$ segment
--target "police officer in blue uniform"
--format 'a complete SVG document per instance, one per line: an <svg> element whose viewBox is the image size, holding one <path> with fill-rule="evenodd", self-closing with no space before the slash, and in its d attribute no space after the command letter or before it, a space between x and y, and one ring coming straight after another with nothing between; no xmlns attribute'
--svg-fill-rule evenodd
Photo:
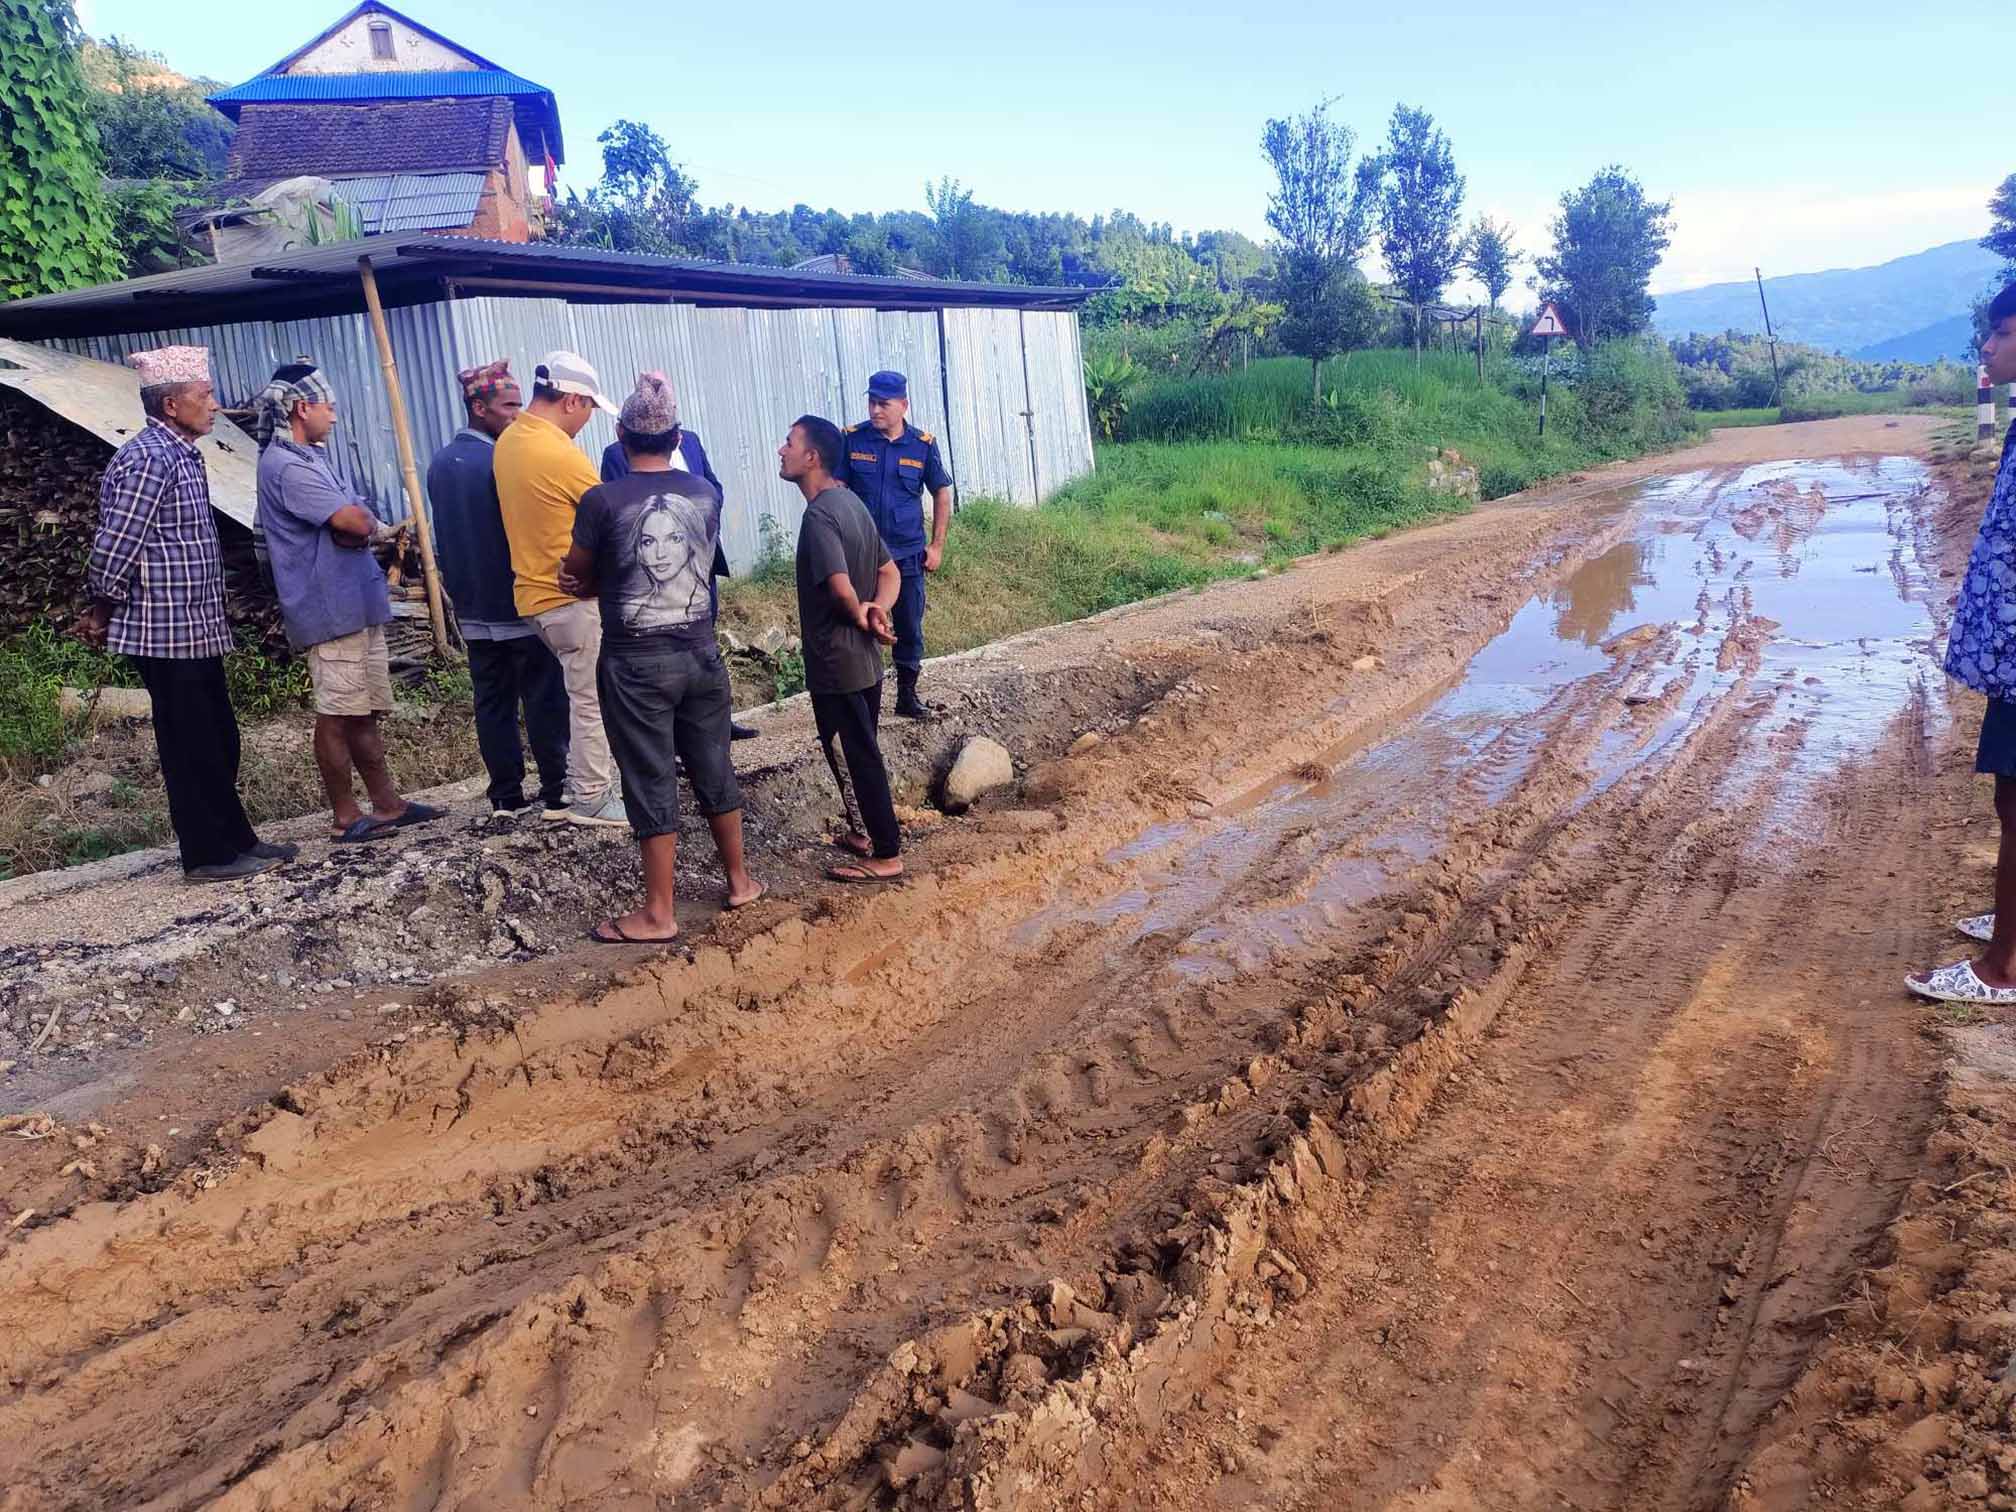
<svg viewBox="0 0 2016 1512"><path fill-rule="evenodd" d="M901 591L892 615L896 639L894 654L898 685L895 713L913 719L931 718L937 710L920 699L917 686L922 664L926 574L939 570L952 512L953 484L933 435L908 423L907 378L900 372L880 371L869 378L869 419L848 428L843 435L843 459L836 481L860 497L875 520L885 546L901 571ZM926 536L922 503L927 490L932 503L930 533Z"/></svg>

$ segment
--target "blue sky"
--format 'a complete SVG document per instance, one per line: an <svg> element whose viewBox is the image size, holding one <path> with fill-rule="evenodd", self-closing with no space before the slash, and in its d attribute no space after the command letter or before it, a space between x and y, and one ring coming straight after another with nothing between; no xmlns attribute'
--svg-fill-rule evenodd
<svg viewBox="0 0 2016 1512"><path fill-rule="evenodd" d="M1188 229L1228 226L1263 237L1267 174L1256 147L1263 121L1327 97L1363 139L1379 137L1396 100L1430 110L1448 132L1470 188L1466 207L1511 219L1523 250L1540 248L1558 194L1616 160L1674 203L1677 236L1654 290L1748 276L1863 265L1983 232L1989 190L2016 166L2009 110L1994 103L1999 70L1985 64L2003 29L1992 8L1945 6L1914 13L1856 0L1759 16L1757 4L1707 0L1635 16L1616 4L1514 9L1463 2L1432 7L1281 3L1242 19L1228 6L1036 3L1004 7L880 7L834 30L846 7L790 0L652 19L651 8L593 0L502 8L469 0L412 0L408 14L556 92L570 153L561 183L585 188L600 170L595 134L620 115L648 120L700 182L703 200L759 207L923 208L922 184L948 173L1001 207L1093 213L1119 206ZM342 14L346 5L263 7L219 0L79 0L85 27L163 53L174 68L236 82L264 68Z"/></svg>

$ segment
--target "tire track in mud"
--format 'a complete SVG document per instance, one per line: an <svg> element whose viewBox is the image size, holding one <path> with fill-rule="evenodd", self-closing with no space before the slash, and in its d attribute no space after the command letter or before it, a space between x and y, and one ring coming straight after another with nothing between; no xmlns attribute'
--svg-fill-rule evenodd
<svg viewBox="0 0 2016 1512"><path fill-rule="evenodd" d="M902 915L940 924L932 940L841 947L863 904L801 928L785 968L698 955L601 1005L621 1032L599 1044L533 1026L531 1055L414 1056L404 1077L297 1089L251 1147L266 1168L164 1201L95 1249L55 1230L0 1261L63 1310L14 1309L0 1440L44 1446L35 1468L7 1467L21 1505L659 1505L1038 1505L1155 1478L1137 1458L1212 1372L1304 1307L1330 1306L1339 1232L1360 1243L1395 1192L1410 1133L1509 1004L1514 1024L1556 994L1555 1032L1617 1034L1601 1079L1656 1060L1664 998L1635 1012L1620 957L1686 922L1657 971L1661 993L1688 992L1728 944L1728 914L1751 894L1748 823L1714 806L1780 704L1800 719L1797 689L1757 679L1758 640L1734 601L1711 689L1637 696L1673 649L1669 637L1625 638L1601 670L1560 686L1529 718L1476 748L1480 780L1511 785L1493 806L1454 811L1431 766L1377 794L1298 767L1393 721L1455 646L1476 645L1424 587L1293 641L1202 668L1145 713L1134 734L1035 777L1054 817L1010 818L1016 854L946 871L903 900ZM1365 857L1365 828L1427 822L1436 843L1342 911L1311 909L1324 877ZM446 1200L416 1205L414 1175L376 1184L388 1153L424 1170L423 1100L492 1156L445 1181ZM1424 669L1336 711L1371 627L1393 662ZM1214 792L1272 794L1230 819L1180 819L1200 772ZM1430 1181L1443 1225L1474 1219L1460 1160ZM1174 849L1174 880L1135 908L1099 914ZM132 1436L135 1394L169 1404L168 1431ZM1790 744L1765 759L1760 784L1782 787L1798 753ZM362 1133L323 1140L317 1120L362 1109ZM1314 707L1307 728L1255 751L1254 736ZM1130 855L1126 841L1158 821L1178 838ZM284 1202L289 1172L325 1182L311 1201ZM178 1230L192 1242L165 1260L149 1240ZM121 1328L93 1308L133 1290ZM1234 920L1233 939L1197 942L1208 919ZM350 1207L317 1214L343 1181L359 1186ZM1749 1073L1728 1067L1720 1100L1736 1100ZM1021 944L1008 923L1046 916Z"/></svg>
<svg viewBox="0 0 2016 1512"><path fill-rule="evenodd" d="M760 1133L775 1104L716 1073L752 1042L744 1034L717 1048L695 1045L722 1029L722 1012L699 1012L690 1034L657 1025L604 1051L577 1045L542 1019L464 1059L441 1050L405 1058L404 1075L371 1074L288 1091L282 1111L246 1142L253 1167L208 1193L181 1192L96 1219L106 1230L33 1232L5 1261L18 1304L4 1320L10 1378L26 1386L29 1369L51 1372L6 1407L27 1442L66 1432L89 1454L97 1480L71 1480L72 1505L144 1482L150 1494L169 1495L240 1473L262 1456L227 1463L212 1450L210 1470L190 1480L191 1448L258 1438L261 1424L321 1432L332 1415L317 1402L376 1389L350 1341L405 1331L409 1356L430 1331L466 1340L465 1319L428 1303L468 1263L477 1289L531 1292L585 1245L634 1242L638 1210L680 1197L653 1167L670 1145L673 1166L702 1157L695 1182L746 1179L734 1121ZM1062 776L1088 787L1055 851L1070 859L1132 833L1185 784L1120 750ZM177 1416L166 1480L146 1481L150 1445L123 1442L121 1396L150 1378ZM1362 651L1361 612L1344 606L1329 629L1276 655L1284 680L1299 687ZM761 972L701 951L684 1007L706 1006L709 988L736 1013L763 1004ZM1191 692L1148 714L1143 745L1183 748L1194 770L1212 736ZM998 886L1019 867L1001 863L911 888L911 902L952 901L984 927L987 914L955 893L962 884L1012 912L1018 893ZM428 1129L459 1119L466 1138L482 1138L492 1170L525 1160L518 1178L447 1165L417 1126L424 1106ZM605 1116L556 1141L543 1126L613 1079L632 1127ZM459 1263L448 1239L458 1224L516 1213L530 1216L530 1239L472 1242ZM1349 714L1317 719L1303 738L1333 742L1410 694L1372 688ZM824 968L802 939L793 966L816 982L852 976L842 916L825 933ZM303 1343L285 1319L308 1318L318 1367L261 1377L245 1360L280 1356ZM722 1154L677 1113L681 1094L729 1122ZM776 1013L779 1037L813 1028L820 991L787 984L803 1001ZM664 979L645 975L627 1015L662 1018ZM215 1361L178 1379L173 1372L206 1339ZM1430 612L1416 629L1425 640L1447 642L1446 617ZM220 1315L201 1299L245 1287L244 1302ZM1022 842L1040 869L1053 862L1041 835ZM407 1247L440 1251L429 1266L404 1260ZM811 1115L831 1114L851 1089L843 1088ZM417 1368L408 1360L387 1363L381 1377ZM537 1144L522 1139L526 1122L542 1124ZM901 1051L910 1041L898 1034L876 1047ZM773 1041L753 1047L787 1065ZM1183 1053L1185 1030L1160 1036ZM104 1403L104 1411L78 1413L78 1401ZM344 1116L363 1118L361 1132L343 1128ZM455 1187L477 1188L459 1207ZM1254 658L1234 659L1249 680ZM517 1277L482 1275L516 1265Z"/></svg>

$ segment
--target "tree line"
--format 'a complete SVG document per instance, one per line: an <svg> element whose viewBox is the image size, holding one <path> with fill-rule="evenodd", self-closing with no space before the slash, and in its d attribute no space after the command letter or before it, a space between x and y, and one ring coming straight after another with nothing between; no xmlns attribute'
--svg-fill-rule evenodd
<svg viewBox="0 0 2016 1512"><path fill-rule="evenodd" d="M1561 198L1545 250L1528 258L1509 225L1462 216L1467 187L1448 138L1426 110L1396 105L1382 141L1360 154L1356 133L1324 101L1303 114L1266 121L1258 146L1275 182L1266 213L1273 240L1265 245L1233 229L1187 233L1120 208L1100 216L1007 211L979 203L970 189L951 177L923 186L924 208L848 214L799 204L784 212L702 202L699 186L649 125L621 119L598 136L603 174L585 193L569 189L552 208L546 234L561 242L704 259L783 265L829 256L855 272L1087 287L1088 349L1190 369L1279 352L1322 360L1397 336L1418 346L1445 291L1464 272L1477 278L1494 312L1530 260L1529 290L1558 304L1582 345L1645 331L1654 305L1646 285L1670 238L1670 205L1650 199L1629 172L1612 165ZM223 176L232 128L204 99L209 82L184 80L116 38L98 45L78 34L66 0L0 0L0 104L22 127L0 142L0 281L13 296L206 261L177 223ZM1361 266L1376 246L1389 276L1375 285Z"/></svg>

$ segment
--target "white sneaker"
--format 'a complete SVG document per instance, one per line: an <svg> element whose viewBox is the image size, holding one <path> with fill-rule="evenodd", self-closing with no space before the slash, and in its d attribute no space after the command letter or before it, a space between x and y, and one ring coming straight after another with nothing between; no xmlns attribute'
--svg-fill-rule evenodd
<svg viewBox="0 0 2016 1512"><path fill-rule="evenodd" d="M568 819L572 805L570 797L563 795L560 805L556 807L542 805L541 817L544 821L553 822L560 822Z"/></svg>
<svg viewBox="0 0 2016 1512"><path fill-rule="evenodd" d="M613 789L592 803L576 803L566 810L564 816L569 822L589 826L626 827L631 822L621 794Z"/></svg>

